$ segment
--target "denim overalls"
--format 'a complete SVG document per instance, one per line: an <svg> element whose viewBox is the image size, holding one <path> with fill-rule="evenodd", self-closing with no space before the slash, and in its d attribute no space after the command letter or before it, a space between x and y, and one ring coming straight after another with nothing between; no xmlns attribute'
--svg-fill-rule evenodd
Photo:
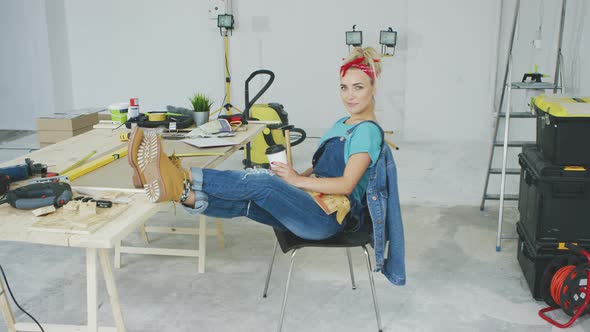
<svg viewBox="0 0 590 332"><path fill-rule="evenodd" d="M355 128L363 122L361 122L346 130L346 136L333 137L323 142L314 154L312 161L314 174L318 177L341 177L344 173L346 162L344 159L344 149L347 139L349 139ZM361 222L363 218L362 214L366 205L354 199L350 194L348 198L350 202L351 209L344 223L346 227L347 231L354 231L358 229L362 226Z"/></svg>

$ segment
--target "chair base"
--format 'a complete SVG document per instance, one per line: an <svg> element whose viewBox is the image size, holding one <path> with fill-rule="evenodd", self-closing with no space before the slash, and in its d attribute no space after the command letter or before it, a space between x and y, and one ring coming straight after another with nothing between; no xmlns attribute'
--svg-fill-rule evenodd
<svg viewBox="0 0 590 332"><path fill-rule="evenodd" d="M372 272L372 268L368 251L365 245L362 245L367 266L373 302L377 323L378 331L382 332L381 317L375 290L375 286ZM292 249L290 265L284 292L279 323L277 331L281 332L286 312L286 306L295 258L298 248ZM267 276L263 293L263 298L266 298L270 279L277 249L279 245L278 239L275 243L273 254L267 274ZM352 289L355 290L356 286L352 264L352 261L349 247L346 247L347 254L352 285Z"/></svg>

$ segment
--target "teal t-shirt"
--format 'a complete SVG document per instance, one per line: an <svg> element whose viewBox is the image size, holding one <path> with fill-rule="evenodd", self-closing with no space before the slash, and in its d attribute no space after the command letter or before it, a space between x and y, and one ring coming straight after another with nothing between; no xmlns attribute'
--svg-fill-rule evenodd
<svg viewBox="0 0 590 332"><path fill-rule="evenodd" d="M373 124L367 123L359 126L354 130L350 138L346 140L344 147L344 159L346 163L351 155L364 152L368 153L371 159L371 163L369 168L374 166L379 156L380 152L382 138L380 130ZM338 137L347 136L346 131L355 125L343 123L350 117L344 117L337 121L320 140L320 145L325 141L334 137ZM362 198L365 194L368 183L369 169L367 169L357 184L352 193L352 198L362 203Z"/></svg>

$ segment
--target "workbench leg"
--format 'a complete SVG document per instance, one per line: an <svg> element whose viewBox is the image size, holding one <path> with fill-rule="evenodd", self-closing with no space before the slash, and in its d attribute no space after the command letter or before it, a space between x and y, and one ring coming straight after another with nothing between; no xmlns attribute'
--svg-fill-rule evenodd
<svg viewBox="0 0 590 332"><path fill-rule="evenodd" d="M122 241L120 240L118 241L116 241L114 248L114 267L118 269L121 267L121 245Z"/></svg>
<svg viewBox="0 0 590 332"><path fill-rule="evenodd" d="M149 239L146 230L145 222L141 224L140 228L140 232L144 240L145 244L149 244Z"/></svg>
<svg viewBox="0 0 590 332"><path fill-rule="evenodd" d="M8 332L17 332L15 325L15 319L13 314L11 310L10 303L8 300L7 292L4 288L4 284L2 280L0 280L0 310L4 318L7 328Z"/></svg>
<svg viewBox="0 0 590 332"><path fill-rule="evenodd" d="M219 248L223 249L225 246L224 235L222 221L218 218L215 219L215 220L217 232L218 244Z"/></svg>
<svg viewBox="0 0 590 332"><path fill-rule="evenodd" d="M106 284L106 288L109 295L112 310L117 330L117 332L125 332L125 328L119 300L119 296L109 258L107 249L99 249L99 255L101 266Z"/></svg>
<svg viewBox="0 0 590 332"><path fill-rule="evenodd" d="M199 228L198 258L199 256L198 265L198 273L204 273L205 271L206 244L207 236L207 217L204 215L200 215L199 217L200 221Z"/></svg>
<svg viewBox="0 0 590 332"><path fill-rule="evenodd" d="M86 248L86 255L87 265L86 269L87 277L87 316L88 332L98 332L98 317L97 294L97 248Z"/></svg>

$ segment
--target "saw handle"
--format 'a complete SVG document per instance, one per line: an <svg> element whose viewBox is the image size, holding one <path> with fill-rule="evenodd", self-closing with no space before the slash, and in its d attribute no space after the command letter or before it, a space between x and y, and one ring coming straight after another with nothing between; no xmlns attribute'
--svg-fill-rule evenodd
<svg viewBox="0 0 590 332"><path fill-rule="evenodd" d="M34 209L46 206L53 205L59 207L64 205L71 200L72 196L71 187L66 183L59 182L57 183L37 183L11 190L6 195L6 200L12 207L20 209Z"/></svg>

